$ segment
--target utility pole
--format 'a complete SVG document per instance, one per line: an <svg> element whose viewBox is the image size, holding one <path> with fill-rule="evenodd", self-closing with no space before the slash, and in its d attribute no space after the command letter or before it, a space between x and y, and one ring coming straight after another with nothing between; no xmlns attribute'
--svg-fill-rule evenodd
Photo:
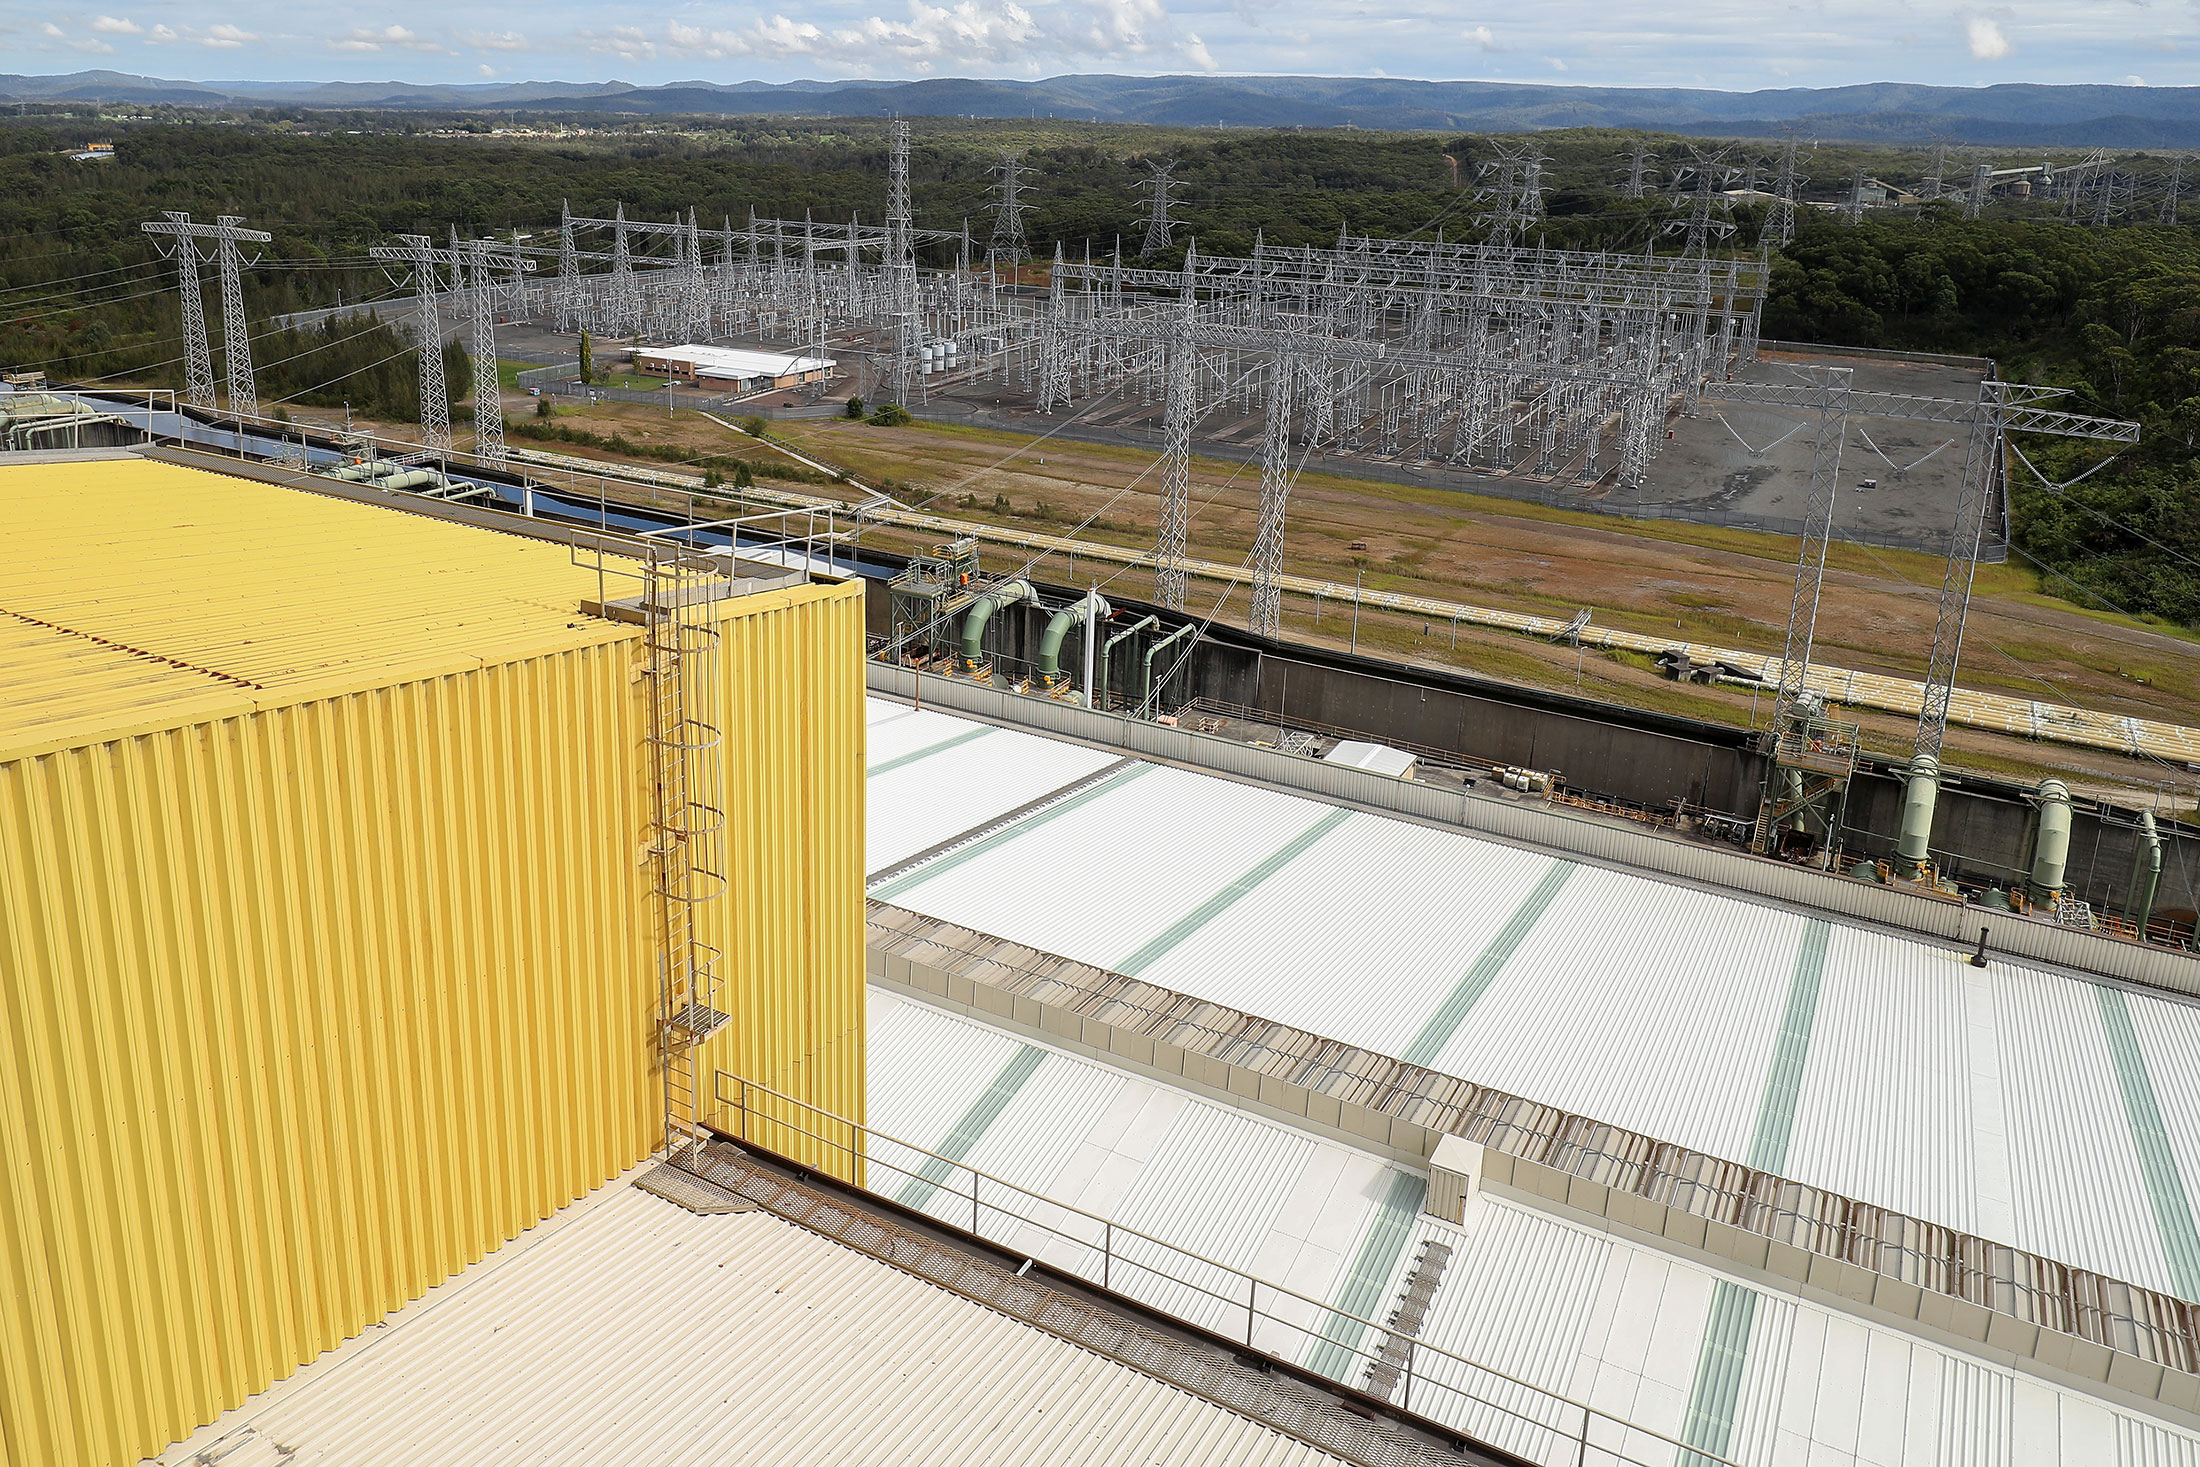
<svg viewBox="0 0 2200 1467"><path fill-rule="evenodd" d="M240 242L265 243L272 239L268 232L242 228L241 216L222 216L212 225L191 222L188 214L164 210L164 219L140 225L144 234L173 237L183 285L186 346L186 398L196 406L214 406L214 382L198 276L199 254L194 240L213 242L224 327L223 355L230 411L244 416L257 414L256 383L250 357L249 335L242 299Z"/></svg>

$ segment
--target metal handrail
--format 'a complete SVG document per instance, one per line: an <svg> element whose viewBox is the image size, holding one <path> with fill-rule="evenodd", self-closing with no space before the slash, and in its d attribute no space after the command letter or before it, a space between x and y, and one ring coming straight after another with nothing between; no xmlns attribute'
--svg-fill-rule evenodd
<svg viewBox="0 0 2200 1467"><path fill-rule="evenodd" d="M1456 1110L1456 1120L1435 1123L1517 1158L1602 1181L1620 1190L1841 1260L2190 1373L2200 1367L2200 1306L2169 1294L1778 1175L1729 1162L1479 1085L1466 1100L1444 1102ZM1042 980L1106 1002L1088 1017L1116 1009L1138 1016L1137 1033L1164 1022L1171 1032L1205 1037L1202 1053L1236 1064L1265 1069L1269 1061L1281 1062L1276 1077L1319 1091L1341 1077L1375 1094L1363 1103L1376 1104L1423 1068L1391 1060L1400 1074L1386 1081L1351 1067L1353 1047L1326 1038L1313 1047L1277 1047L1263 1036L1280 1025L1246 1016L1247 1032L1139 1001L1128 991L1091 989L1050 974ZM1597 1143L1603 1136L1629 1137L1635 1144L1612 1149ZM2136 1314L2107 1301L2138 1300L2145 1308ZM1879 1230L1881 1220L1892 1223L1900 1239ZM1506 1115L1523 1110L1535 1123ZM1674 1169L1688 1160L1698 1171Z"/></svg>
<svg viewBox="0 0 2200 1467"><path fill-rule="evenodd" d="M971 1233L983 1237L982 1216L990 1211L1097 1253L1101 1288L1118 1293L1117 1274L1123 1267L1155 1276L1245 1314L1243 1347L1279 1360L1285 1358L1255 1344L1263 1320L1368 1363L1381 1359L1379 1350L1348 1343L1339 1334L1389 1339L1392 1327L1260 1278L1243 1270L908 1142L747 1077L720 1069L714 1071L713 1101L739 1114L735 1139L753 1144L749 1118L807 1137L848 1156L854 1173L857 1163L882 1166L959 1199L966 1193L946 1186L956 1173L968 1173ZM1413 1389L1442 1392L1499 1413L1527 1429L1572 1448L1571 1460L1580 1467L1592 1458L1647 1467L1654 1465L1600 1440L1599 1424L1615 1429L1623 1443L1632 1435L1682 1454L1691 1467L1740 1467L1732 1460L1423 1341L1408 1338L1400 1374L1404 1396L1399 1408L1454 1431L1460 1424L1412 1410ZM1562 1413L1580 1413L1578 1430L1565 1427L1431 1374L1448 1363L1550 1403ZM1135 1239L1243 1284L1243 1293L1224 1292L1123 1252L1122 1239ZM984 1185L1092 1224L1098 1241L1072 1233L983 1197ZM767 1096L832 1122L843 1134L829 1136L751 1106L751 1093ZM949 1169L946 1178L927 1175L876 1155L865 1139L880 1141ZM1309 1326L1275 1313L1276 1305L1290 1301L1306 1306L1320 1323ZM1178 1309L1164 1310L1199 1328L1209 1328ZM723 1091L727 1079L740 1087L731 1101ZM884 1197L867 1179L855 1184Z"/></svg>
<svg viewBox="0 0 2200 1467"><path fill-rule="evenodd" d="M685 521L643 530L618 529L599 532L631 543L637 556L647 556L649 545L681 541L703 532L724 533L735 560L743 554L738 537L744 532L775 537L763 550L802 555L804 566L821 559L832 565L830 552L848 537L841 527L853 508L830 499L801 505L767 507L745 515L707 519L696 517L691 506ZM280 442L306 431L347 437L387 457L421 457L419 443L324 423L279 419L263 413L244 413L206 409L238 429ZM523 485L570 496L587 492L581 483L560 486L537 466L533 475L512 458L494 462L456 447L426 455L422 461L435 464L446 477L469 469L519 478ZM671 483L672 476L632 465L604 463L590 472L560 466L568 478L629 481L693 497L693 487ZM147 431L157 438L172 438L183 447L250 458L239 440L225 446L165 433L150 426L152 411L177 411L174 401L164 410L147 407ZM741 499L740 491L712 490L719 499ZM417 498L449 497L433 491L419 491Z"/></svg>

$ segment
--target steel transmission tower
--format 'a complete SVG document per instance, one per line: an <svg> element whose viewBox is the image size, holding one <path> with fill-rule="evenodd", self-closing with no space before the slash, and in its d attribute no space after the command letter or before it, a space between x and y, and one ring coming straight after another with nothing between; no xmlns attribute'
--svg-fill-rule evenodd
<svg viewBox="0 0 2200 1467"><path fill-rule="evenodd" d="M1722 239L1733 232L1733 226L1722 216L1729 203L1723 191L1734 170L1726 165L1727 149L1707 153L1700 149L1692 149L1692 161L1676 176L1676 203L1685 204L1689 210L1687 217L1667 225L1669 231L1684 234L1686 254L1705 255L1714 237Z"/></svg>
<svg viewBox="0 0 2200 1467"><path fill-rule="evenodd" d="M2178 222L2177 217L2179 197L2181 190L2182 166L2186 159L2180 154L2172 157L2164 194L2158 212L2158 222L2167 225L2174 225Z"/></svg>
<svg viewBox="0 0 2200 1467"><path fill-rule="evenodd" d="M1544 168L1549 158L1534 144L1515 149L1497 145L1498 158L1482 166L1482 176L1494 180L1477 192L1491 207L1479 217L1488 230L1487 243L1502 249L1525 243L1529 230L1544 220Z"/></svg>
<svg viewBox="0 0 2200 1467"><path fill-rule="evenodd" d="M579 269L574 229L568 203L561 200L561 214L558 235L558 278L556 304L556 328L561 333L571 333L580 329Z"/></svg>
<svg viewBox="0 0 2200 1467"><path fill-rule="evenodd" d="M200 271L202 260L189 229L189 214L167 210L164 222L150 222L140 226L146 234L169 236L174 241L165 254L178 264L185 346L185 401L191 405L213 410L218 404L209 343L206 329Z"/></svg>
<svg viewBox="0 0 2200 1467"><path fill-rule="evenodd" d="M1628 168L1624 191L1625 197L1636 200L1642 199L1653 182L1652 178L1654 159L1647 140L1638 138L1631 144L1628 155Z"/></svg>
<svg viewBox="0 0 2200 1467"><path fill-rule="evenodd" d="M1935 140L1924 188L1924 197L1929 201L1940 199L1946 193L1944 179L1949 144L1946 138Z"/></svg>
<svg viewBox="0 0 2200 1467"><path fill-rule="evenodd" d="M1975 220L1980 217L1991 183L1991 170L1989 164L1982 162L1974 166L1970 185L1965 197L1963 214L1966 219Z"/></svg>
<svg viewBox="0 0 2200 1467"><path fill-rule="evenodd" d="M399 234L397 246L375 246L368 251L371 257L403 266L412 279L416 295L414 324L417 340L422 446L435 454L448 454L451 448L448 396L444 377L443 338L439 307L440 267L446 264L459 265L463 259L454 251L437 249L428 236Z"/></svg>
<svg viewBox="0 0 2200 1467"><path fill-rule="evenodd" d="M1808 405L1817 411L1817 434L1803 522L1803 532L1774 714L1776 725L1805 690L1807 672L1813 654L1815 629L1832 526L1853 369L1816 365L1799 368L1811 388Z"/></svg>
<svg viewBox="0 0 2200 1467"><path fill-rule="evenodd" d="M1866 174L1861 166L1854 171L1850 195L1843 208L1843 221L1852 226L1860 224L1865 204Z"/></svg>
<svg viewBox="0 0 2200 1467"><path fill-rule="evenodd" d="M1190 443L1196 408L1199 356L1192 334L1195 306L1196 241L1188 243L1177 312L1166 346L1164 394L1161 514L1156 557L1156 595L1165 609L1183 610L1186 598Z"/></svg>
<svg viewBox="0 0 2200 1467"><path fill-rule="evenodd" d="M1256 532L1252 555L1252 597L1248 626L1253 635L1274 638L1282 633L1280 572L1290 474L1289 456L1296 364L1289 352L1278 348L1269 360L1262 448L1260 491Z"/></svg>
<svg viewBox="0 0 2200 1467"><path fill-rule="evenodd" d="M638 299L632 261L628 224L621 201L615 211L614 244L611 277L612 330L618 334L626 334L637 329Z"/></svg>
<svg viewBox="0 0 2200 1467"><path fill-rule="evenodd" d="M497 270L510 271L516 276L535 269L534 261L486 240L460 241L452 230L453 280L468 287L471 322L471 345L473 376L473 413L476 457L499 463L507 456L496 346ZM441 351L436 351L439 377Z"/></svg>
<svg viewBox="0 0 2200 1467"><path fill-rule="evenodd" d="M2137 441L2138 424L2057 412L2048 406L2070 390L1990 380L1980 386L1949 547L1931 657L1917 727L1916 754L1937 764L1944 738L1979 553L1993 506L2006 498L2000 493L2005 474L2009 430L2121 442Z"/></svg>
<svg viewBox="0 0 2200 1467"><path fill-rule="evenodd" d="M997 260L1020 261L1028 251L1023 218L1031 207L1024 199L1026 169L1019 153L1003 149L998 164L991 170L999 180L995 202L990 206L995 216L993 228L987 249L987 260L989 271Z"/></svg>
<svg viewBox="0 0 2200 1467"><path fill-rule="evenodd" d="M241 216L220 216L215 224L192 224L187 213L164 211L164 220L140 225L144 233L175 237L183 281L186 346L186 398L197 406L214 406L214 382L198 275L199 255L195 241L206 240L214 243L224 331L223 353L230 412L249 415L257 414L256 382L251 364L249 338L241 291L241 243L266 243L272 239L267 232L242 228Z"/></svg>
<svg viewBox="0 0 2200 1467"><path fill-rule="evenodd" d="M1774 199L1763 234L1772 244L1783 247L1794 239L1796 208L1805 179L1798 171L1799 140L1792 132L1784 141L1773 186Z"/></svg>
<svg viewBox="0 0 2200 1467"><path fill-rule="evenodd" d="M1144 204L1143 219L1145 230L1142 253L1150 255L1171 245L1175 221L1170 214L1174 189L1179 185L1172 175L1177 160L1171 158L1148 164L1149 177L1144 187Z"/></svg>
<svg viewBox="0 0 2200 1467"><path fill-rule="evenodd" d="M909 399L912 359L918 351L917 283L913 244L913 221L910 188L910 124L898 117L891 122L886 228L885 263L893 333L888 400L906 408Z"/></svg>

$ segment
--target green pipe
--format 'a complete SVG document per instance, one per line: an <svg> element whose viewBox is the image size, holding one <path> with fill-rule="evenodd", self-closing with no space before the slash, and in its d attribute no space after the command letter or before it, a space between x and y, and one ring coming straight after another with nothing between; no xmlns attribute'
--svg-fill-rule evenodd
<svg viewBox="0 0 2200 1467"><path fill-rule="evenodd" d="M2050 904L2063 891L2072 823L2072 808L2068 788L2060 779L2051 778L2041 781L2036 793L2041 816L2035 844L2030 884L2034 901Z"/></svg>
<svg viewBox="0 0 2200 1467"><path fill-rule="evenodd" d="M2157 893L2162 863L2162 845L2152 810L2140 812L2140 830L2144 845L2135 852L2133 885L2141 894L2129 905L2128 914L2143 937Z"/></svg>
<svg viewBox="0 0 2200 1467"><path fill-rule="evenodd" d="M1158 616L1148 615L1106 641L1096 668L1097 696L1089 705L1104 711L1109 680L1110 659L1116 646L1142 630L1158 626Z"/></svg>
<svg viewBox="0 0 2200 1467"><path fill-rule="evenodd" d="M1042 638L1039 656L1041 685L1050 689L1060 686L1066 679L1059 669L1060 650L1070 628L1085 623L1089 618L1110 616L1113 610L1104 599L1094 594L1080 599L1051 618Z"/></svg>
<svg viewBox="0 0 2200 1467"><path fill-rule="evenodd" d="M1922 875L1929 861L1929 847L1939 787L1939 767L1934 756L1920 754L1912 761L1902 809L1897 854L1904 867L1903 875L1914 878Z"/></svg>
<svg viewBox="0 0 2200 1467"><path fill-rule="evenodd" d="M961 672L974 673L982 663L982 643L986 625L994 613L1002 607L1036 599L1036 593L1029 583L1020 579L977 597L967 613L962 635Z"/></svg>
<svg viewBox="0 0 2200 1467"><path fill-rule="evenodd" d="M1148 647L1144 653L1143 662L1144 669L1142 691L1139 707L1139 717L1145 717L1156 692L1153 681L1153 664L1157 654L1181 638L1196 631L1197 624L1188 623L1175 632Z"/></svg>

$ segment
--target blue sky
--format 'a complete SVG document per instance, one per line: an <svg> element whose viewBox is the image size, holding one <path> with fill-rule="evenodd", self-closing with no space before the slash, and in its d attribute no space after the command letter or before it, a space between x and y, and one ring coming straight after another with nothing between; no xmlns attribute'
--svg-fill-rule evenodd
<svg viewBox="0 0 2200 1467"><path fill-rule="evenodd" d="M1754 89L1888 80L1976 86L2005 81L2195 84L2200 76L2200 0L2046 0L1955 6L1886 0L1699 0L1684 6L1636 0L1552 0L1540 5L1464 4L1435 0L821 0L784 8L720 5L607 6L596 0L541 0L526 6L393 0L370 9L323 0L227 0L220 6L115 0L78 8L0 0L0 69L53 74L93 67L204 80L635 81L957 76L1038 77L1070 71L1304 73Z"/></svg>

